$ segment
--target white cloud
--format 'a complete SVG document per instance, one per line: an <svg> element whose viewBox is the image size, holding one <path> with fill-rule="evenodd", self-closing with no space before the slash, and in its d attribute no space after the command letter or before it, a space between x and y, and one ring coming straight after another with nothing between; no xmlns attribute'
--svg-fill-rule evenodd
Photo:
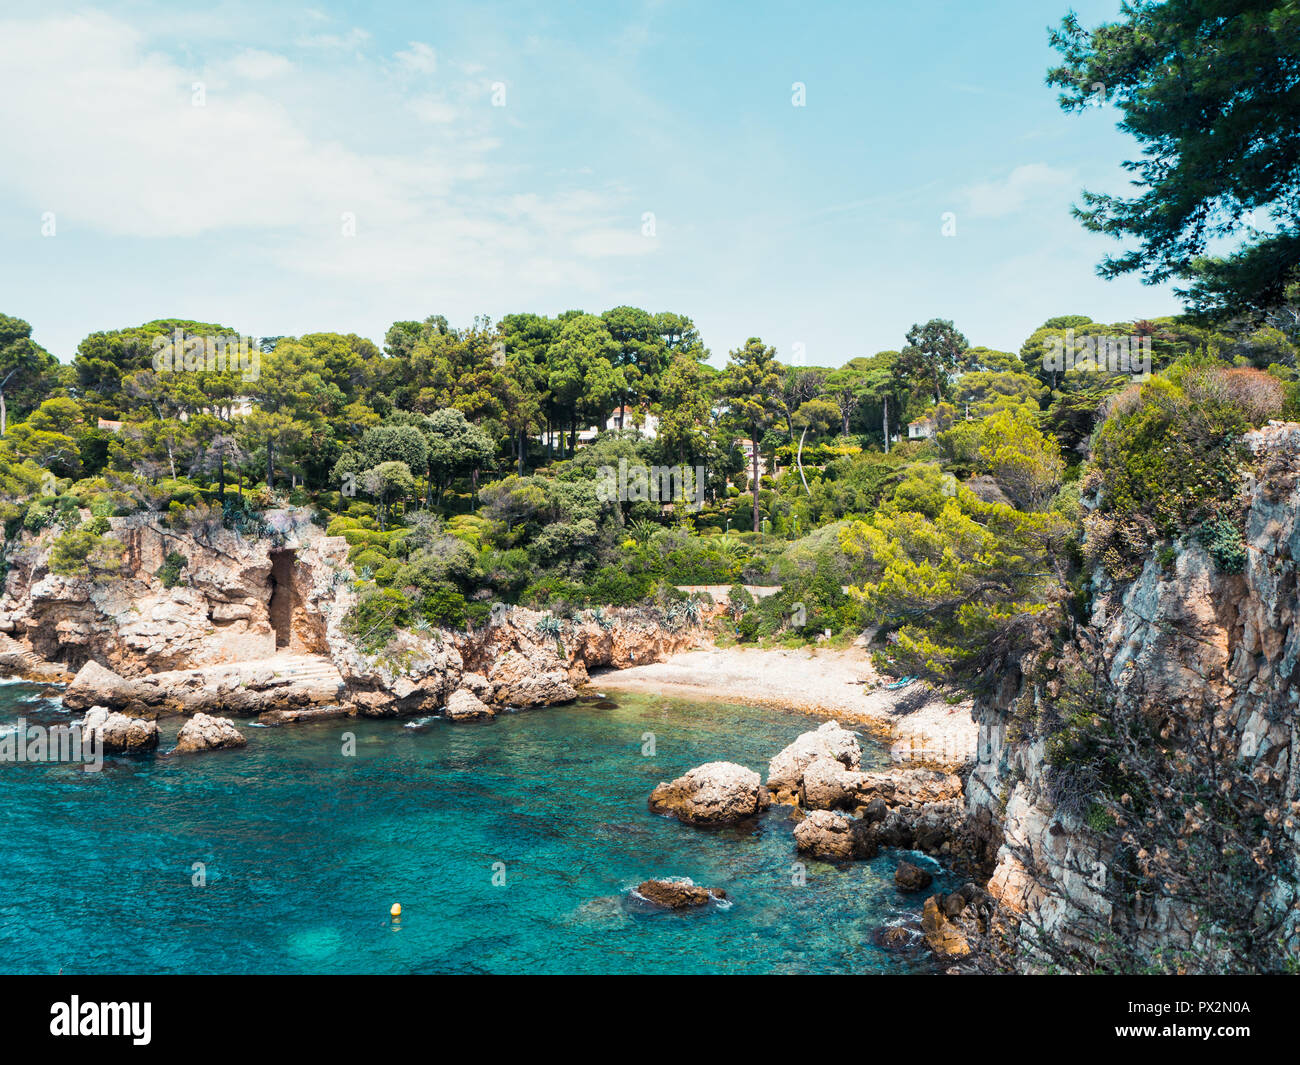
<svg viewBox="0 0 1300 1065"><path fill-rule="evenodd" d="M231 59L228 65L234 74L248 80L260 81L288 74L294 70L294 64L284 56L256 49L248 49Z"/></svg>
<svg viewBox="0 0 1300 1065"><path fill-rule="evenodd" d="M438 97L432 96L420 96L409 101L408 106L411 112L421 121L438 124L452 122L458 115L457 109L453 105Z"/></svg>
<svg viewBox="0 0 1300 1065"><path fill-rule="evenodd" d="M461 286L508 277L591 289L610 280L598 262L654 249L655 242L643 239L622 190L519 195L506 186L519 175L494 159L501 146L482 116L461 116L439 96L400 97L394 112L393 87L376 67L301 66L289 85L274 79L288 61L268 51L247 52L208 68L191 69L151 47L146 35L119 19L91 11L72 17L0 21L0 132L6 143L6 164L0 171L0 195L9 203L57 213L61 232L89 231L116 238L226 240L288 272L375 284ZM361 123L339 119L332 104L346 92L361 114L395 114L405 107L430 124L424 137L378 138ZM206 82L205 106L192 105L194 82ZM356 217L356 236L343 235L343 213ZM230 71L243 71L244 81L230 82Z"/></svg>
<svg viewBox="0 0 1300 1065"><path fill-rule="evenodd" d="M416 41L411 41L409 50L396 52L394 57L402 67L413 72L425 74L432 74L436 69L436 54L433 48L427 44Z"/></svg>
<svg viewBox="0 0 1300 1065"><path fill-rule="evenodd" d="M298 38L295 43L301 48L331 50L358 50L370 40L370 34L362 29L354 27L343 33L333 33L310 35Z"/></svg>
<svg viewBox="0 0 1300 1065"><path fill-rule="evenodd" d="M967 187L963 192L969 213L976 217L1005 217L1025 207L1030 201L1070 186L1073 180L1071 172L1055 168L1045 163L1033 163L1016 167L1004 178Z"/></svg>

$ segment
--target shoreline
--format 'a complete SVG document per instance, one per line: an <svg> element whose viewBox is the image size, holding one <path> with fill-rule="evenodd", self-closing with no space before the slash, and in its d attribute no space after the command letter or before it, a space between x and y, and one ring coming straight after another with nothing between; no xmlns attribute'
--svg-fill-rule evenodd
<svg viewBox="0 0 1300 1065"><path fill-rule="evenodd" d="M625 691L721 702L760 704L864 727L878 739L893 743L901 758L957 764L974 757L978 729L971 717L970 699L950 706L937 691L926 700L919 684L893 691L884 689L866 651L859 649L704 647L681 652L659 662L593 673L589 684L609 692Z"/></svg>

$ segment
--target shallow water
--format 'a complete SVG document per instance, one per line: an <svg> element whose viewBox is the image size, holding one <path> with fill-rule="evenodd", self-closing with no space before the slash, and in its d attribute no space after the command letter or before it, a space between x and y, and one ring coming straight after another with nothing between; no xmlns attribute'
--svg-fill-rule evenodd
<svg viewBox="0 0 1300 1065"><path fill-rule="evenodd" d="M917 908L928 892L905 897L893 886L893 870L904 855L937 870L930 858L889 851L872 861L841 866L808 861L805 885L795 886L792 824L778 808L747 829L698 830L649 813L645 800L655 785L707 760L735 760L763 773L769 757L817 721L780 711L619 694L615 710L580 704L509 714L485 724L343 720L272 728L246 727L247 749L180 758L109 758L98 775L72 765L0 765L0 811L6 831L0 864L0 972L639 973L904 972L919 964L873 945L874 930ZM733 905L681 913L644 912L627 900L630 887L654 876L682 876L726 892ZM29 724L70 721L54 702L31 701L37 686L0 685L0 730L25 716ZM342 755L344 733L355 734L355 756ZM932 890L951 890L958 881L941 874ZM207 885L194 886L195 863L203 863ZM888 756L873 745L868 759L883 765ZM163 722L165 748L179 723ZM400 921L387 916L393 901L404 907ZM642 754L651 733L655 753Z"/></svg>

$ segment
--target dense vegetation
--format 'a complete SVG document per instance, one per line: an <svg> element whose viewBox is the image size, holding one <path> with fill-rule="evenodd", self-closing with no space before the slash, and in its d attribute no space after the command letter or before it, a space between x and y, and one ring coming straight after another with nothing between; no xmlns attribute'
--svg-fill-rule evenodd
<svg viewBox="0 0 1300 1065"><path fill-rule="evenodd" d="M109 579L122 561L108 518L144 512L177 531L224 525L249 535L274 534L277 508L308 507L330 534L345 537L361 594L353 628L373 641L404 627L481 623L496 600L558 611L680 599L680 585L781 584L779 596L734 595L727 638L804 640L877 627L884 660L899 672L949 675L974 670L1005 633L1055 600L1075 576L1081 498L1104 493L1107 518L1092 518L1087 555L1119 577L1154 543L1195 531L1231 566L1234 532L1224 506L1235 491L1241 432L1298 404L1295 335L1245 322L1209 327L1182 318L1103 324L1075 314L1047 320L1015 353L972 347L951 321L914 326L901 349L849 360L837 369L785 365L757 338L714 367L689 318L623 307L601 314L513 315L458 331L439 317L393 324L381 348L360 337L329 334L264 339L222 367L208 368L207 338L233 335L223 326L167 319L89 336L64 366L33 344L26 322L6 317L1 363L8 423L0 440L0 511L8 540L54 527L52 569L90 579ZM1095 362L1063 367L1050 352L1116 336L1149 340L1155 376L1144 382ZM703 471L658 499L646 486L668 467ZM186 579L179 555L158 576L171 586ZM933 435L908 440L907 422L923 418ZM632 471L613 492L608 471ZM639 492L635 471L651 471Z"/></svg>

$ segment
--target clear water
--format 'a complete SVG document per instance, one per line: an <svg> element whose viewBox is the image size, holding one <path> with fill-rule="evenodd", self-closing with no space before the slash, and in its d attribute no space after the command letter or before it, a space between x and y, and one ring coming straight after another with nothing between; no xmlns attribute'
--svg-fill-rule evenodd
<svg viewBox="0 0 1300 1065"><path fill-rule="evenodd" d="M733 760L765 773L767 758L817 721L768 709L619 695L617 710L582 704L510 714L484 725L341 720L275 728L247 727L248 748L181 758L109 758L98 775L71 765L0 764L0 972L352 973L682 973L903 972L924 964L876 947L875 930L919 906L923 896L902 896L892 883L899 852L854 865L808 862L806 885L794 885L792 823L777 809L750 828L701 831L649 813L645 800L655 784L708 760ZM680 913L638 911L628 889L655 876L684 876L727 892L733 905ZM0 729L25 715L29 723L68 723L70 717L31 684L0 685ZM344 732L356 735L355 757L342 756ZM206 886L193 885L196 861L206 867ZM950 891L957 881L941 873L934 889ZM642 754L645 733L654 733L654 757ZM164 722L164 748L179 723ZM388 917L394 901L404 907L400 921Z"/></svg>

